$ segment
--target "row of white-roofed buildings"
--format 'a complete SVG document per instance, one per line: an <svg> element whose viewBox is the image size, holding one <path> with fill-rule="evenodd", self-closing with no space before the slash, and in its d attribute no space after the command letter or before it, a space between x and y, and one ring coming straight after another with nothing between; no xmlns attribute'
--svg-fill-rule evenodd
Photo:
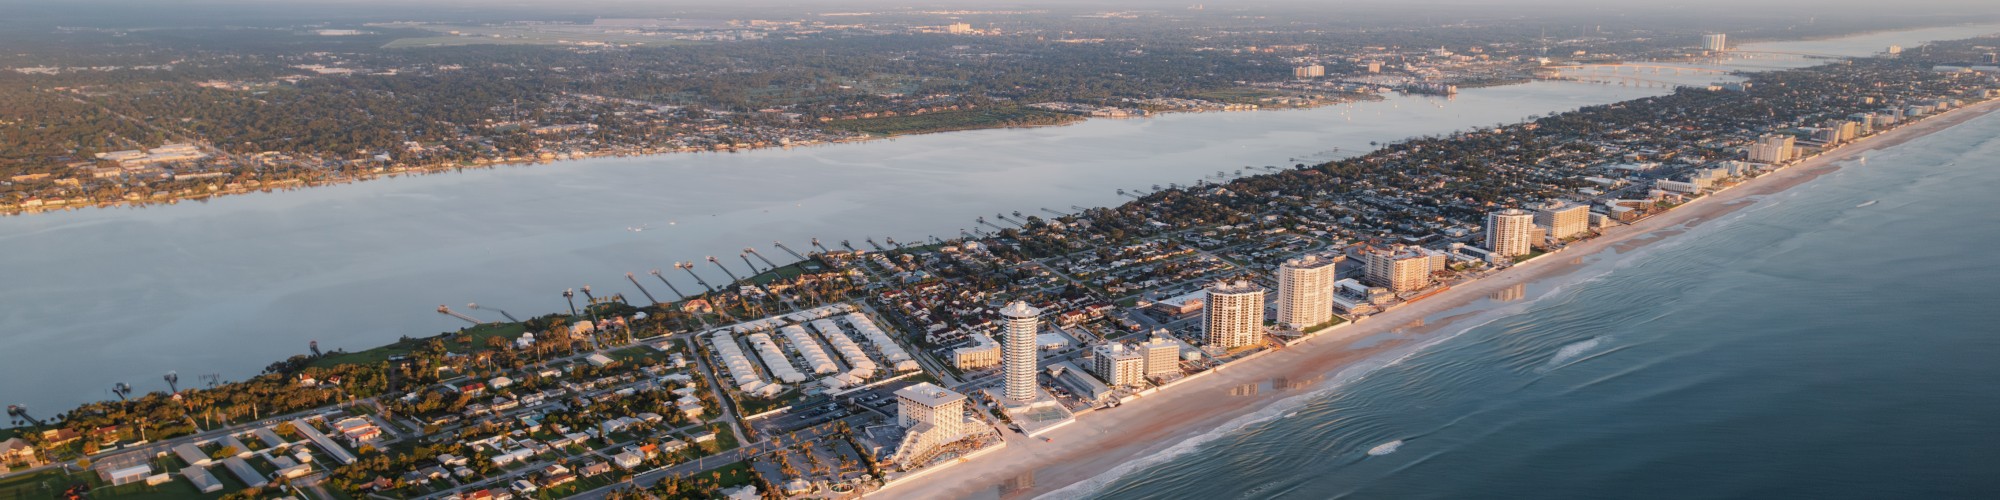
<svg viewBox="0 0 2000 500"><path fill-rule="evenodd" d="M706 337L715 356L739 392L756 397L773 397L793 386L837 390L864 384L884 372L897 373L919 370L919 366L906 349L865 314L851 305L837 304L738 324L711 331Z"/></svg>

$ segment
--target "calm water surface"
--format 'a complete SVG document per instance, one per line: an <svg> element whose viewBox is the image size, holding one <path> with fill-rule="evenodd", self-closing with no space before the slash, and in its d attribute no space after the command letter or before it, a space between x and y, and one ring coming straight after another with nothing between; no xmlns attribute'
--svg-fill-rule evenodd
<svg viewBox="0 0 2000 500"><path fill-rule="evenodd" d="M696 285L669 265L715 255L739 274L746 271L736 254L747 246L784 261L773 239L803 250L814 236L828 243L887 237L909 242L977 228L973 217L1119 203L1116 191L1192 181L1248 167L1278 166L1359 153L1377 143L1515 121L1531 116L1662 93L1665 89L1546 82L1468 91L1453 99L1408 96L1315 110L1170 115L1146 120L1095 120L1069 127L937 134L876 143L740 153L611 158L376 181L282 193L247 195L167 207L96 209L0 219L0 273L10 284L0 292L0 401L53 410L89 399L105 399L112 382L129 381L144 390L165 388L158 376L169 370L239 379L318 340L323 348L361 349L395 340L455 329L462 323L433 313L435 305L476 302L524 316L563 309L561 290L589 284L601 292L640 296L622 276L663 267L683 290ZM1961 28L1872 36L1865 45L1965 36L1978 30ZM719 280L723 273L705 264L697 271Z"/></svg>
<svg viewBox="0 0 2000 500"><path fill-rule="evenodd" d="M772 240L805 252L814 236L833 247L844 238L865 249L864 237L914 242L979 228L974 218L1019 210L1026 215L1119 203L1118 190L1182 183L1250 167L1278 166L1363 152L1373 143L1448 132L1658 93L1666 90L1549 82L1479 90L1450 99L1413 96L1313 110L1170 115L1146 120L1094 120L1068 127L938 134L871 143L727 154L689 154L599 159L375 181L281 193L235 196L177 206L77 211L0 219L1 273L12 285L1 289L0 401L51 408L109 396L104 388L123 380L149 390L166 370L241 378L318 340L322 348L362 349L409 336L431 335L463 325L432 310L476 302L524 317L563 309L562 289L586 286L643 300L623 275L663 268L683 291L698 287L670 264L715 255L738 274L748 271L736 254L750 246L779 262L791 260ZM716 283L726 278L705 261L697 271ZM649 287L657 297L670 296L664 286ZM497 320L495 312L464 311Z"/></svg>

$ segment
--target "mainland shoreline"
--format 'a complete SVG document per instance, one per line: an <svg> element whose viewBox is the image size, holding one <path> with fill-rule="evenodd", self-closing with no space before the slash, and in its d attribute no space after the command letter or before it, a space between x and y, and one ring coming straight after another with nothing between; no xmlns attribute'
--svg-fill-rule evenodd
<svg viewBox="0 0 2000 500"><path fill-rule="evenodd" d="M1559 253L1528 261L1480 280L1467 281L1420 302L1404 305L1245 363L1237 363L1112 409L1080 415L1075 422L1043 434L1049 441L1007 433L1007 447L953 466L950 474L921 476L870 495L880 498L964 498L999 490L1003 496L1044 495L1106 475L1121 476L1133 470L1120 467L1167 451L1290 397L1313 394L1321 384L1290 390L1268 382L1303 379L1315 380L1391 352L1493 306L1483 303L1488 296L1522 284L1556 284L1585 266L1586 257L1623 255L1759 202L1755 197L1781 192L1842 168L1834 163L1895 146L2000 110L2000 98L1972 104L1863 138L1635 223L1609 228L1603 235L1571 245ZM1272 387L1245 397L1243 388ZM1361 341L1380 337L1388 339L1361 346ZM1066 496L1088 494L1065 491Z"/></svg>

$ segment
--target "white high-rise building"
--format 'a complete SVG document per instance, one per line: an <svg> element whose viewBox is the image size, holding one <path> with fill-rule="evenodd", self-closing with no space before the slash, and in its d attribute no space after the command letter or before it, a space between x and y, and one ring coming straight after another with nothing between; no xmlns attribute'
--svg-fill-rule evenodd
<svg viewBox="0 0 2000 500"><path fill-rule="evenodd" d="M1445 254L1420 247L1396 245L1394 246L1369 248L1364 252L1366 268L1366 281L1373 285L1387 288L1397 293L1425 288L1432 283L1432 273L1445 269L1447 259Z"/></svg>
<svg viewBox="0 0 2000 500"><path fill-rule="evenodd" d="M900 462L920 459L938 447L957 441L965 435L965 396L925 381L896 391L899 402L897 423L906 430L904 439L896 454Z"/></svg>
<svg viewBox="0 0 2000 500"><path fill-rule="evenodd" d="M1285 261L1277 270L1278 286L1277 320L1280 325L1293 329L1305 329L1332 320L1332 297L1336 275L1337 260L1314 255L1309 255Z"/></svg>
<svg viewBox="0 0 2000 500"><path fill-rule="evenodd" d="M1231 349L1252 345L1257 342L1263 333L1265 305L1265 288L1247 281L1211 284L1206 290L1206 297L1203 309L1203 329L1205 342L1210 346L1222 349Z"/></svg>
<svg viewBox="0 0 2000 500"><path fill-rule="evenodd" d="M1138 349L1127 349L1123 343L1113 342L1095 347L1094 350L1093 371L1106 383L1113 386L1133 386L1143 384L1146 371L1146 355Z"/></svg>
<svg viewBox="0 0 2000 500"><path fill-rule="evenodd" d="M1711 52L1722 52L1727 50L1726 34L1719 33L1703 34L1701 41L1702 45L1702 49Z"/></svg>
<svg viewBox="0 0 2000 500"><path fill-rule="evenodd" d="M1589 214L1588 207L1559 201L1550 201L1535 208L1534 224L1548 228L1549 238L1559 240L1572 237L1587 232L1589 223Z"/></svg>
<svg viewBox="0 0 2000 500"><path fill-rule="evenodd" d="M1000 312L1005 319L1003 347L1003 368L1005 375L1005 394L1008 399L1024 402L1034 400L1037 392L1037 379L1038 361L1036 349L1040 310L1023 302L1015 302L1003 308Z"/></svg>
<svg viewBox="0 0 2000 500"><path fill-rule="evenodd" d="M1531 253L1535 234L1534 216L1526 211L1515 208L1510 208L1488 214L1486 230L1486 249L1503 257L1513 257Z"/></svg>

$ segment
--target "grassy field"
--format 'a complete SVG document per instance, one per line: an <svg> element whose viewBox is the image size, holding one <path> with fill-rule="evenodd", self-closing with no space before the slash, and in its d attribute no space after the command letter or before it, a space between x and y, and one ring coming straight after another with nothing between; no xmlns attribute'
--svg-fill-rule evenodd
<svg viewBox="0 0 2000 500"><path fill-rule="evenodd" d="M1321 324L1306 328L1303 333L1314 333L1345 323L1347 320L1336 315L1333 319Z"/></svg>
<svg viewBox="0 0 2000 500"><path fill-rule="evenodd" d="M805 395L799 389L793 388L770 398L761 398L739 397L742 410L746 415L755 415L793 404Z"/></svg>
<svg viewBox="0 0 2000 500"><path fill-rule="evenodd" d="M788 265L785 265L759 274L750 278L750 281L759 284L768 284L776 280L790 278L805 274L806 270L803 266L809 262L799 262ZM817 267L818 263L811 263Z"/></svg>
<svg viewBox="0 0 2000 500"><path fill-rule="evenodd" d="M224 493L205 494L198 491L182 477L176 475L173 482L156 486L148 486L142 482L112 487L105 483L93 472L82 472L66 475L60 471L50 471L0 480L0 500L41 500L54 498L71 484L84 483L92 486L89 498L106 499L155 500L199 500L220 498ZM245 487L239 482L234 481L233 476L226 478L227 472L213 471L227 486L225 492Z"/></svg>
<svg viewBox="0 0 2000 500"><path fill-rule="evenodd" d="M574 482L551 488L545 488L537 491L533 494L533 498L547 500L560 499L616 483L618 474L606 473L586 478L579 478Z"/></svg>
<svg viewBox="0 0 2000 500"><path fill-rule="evenodd" d="M464 354L487 348L486 339L493 337L516 338L526 331L525 325L518 323L490 323L467 328L461 333L446 341L447 351ZM417 338L367 350L326 356L313 361L310 366L327 367L344 364L364 364L384 362L393 356L406 355L427 342L430 338Z"/></svg>
<svg viewBox="0 0 2000 500"><path fill-rule="evenodd" d="M618 361L641 366L664 361L668 358L667 354L655 350L648 346L638 346L610 352L606 356Z"/></svg>
<svg viewBox="0 0 2000 500"><path fill-rule="evenodd" d="M830 128L881 135L901 135L992 128L1057 125L1081 121L1083 117L1023 107L995 107L983 109L939 112L917 115L831 121L825 125Z"/></svg>
<svg viewBox="0 0 2000 500"><path fill-rule="evenodd" d="M718 423L707 425L708 430L716 434L716 441L719 450L727 450L736 448L741 444L728 425Z"/></svg>

